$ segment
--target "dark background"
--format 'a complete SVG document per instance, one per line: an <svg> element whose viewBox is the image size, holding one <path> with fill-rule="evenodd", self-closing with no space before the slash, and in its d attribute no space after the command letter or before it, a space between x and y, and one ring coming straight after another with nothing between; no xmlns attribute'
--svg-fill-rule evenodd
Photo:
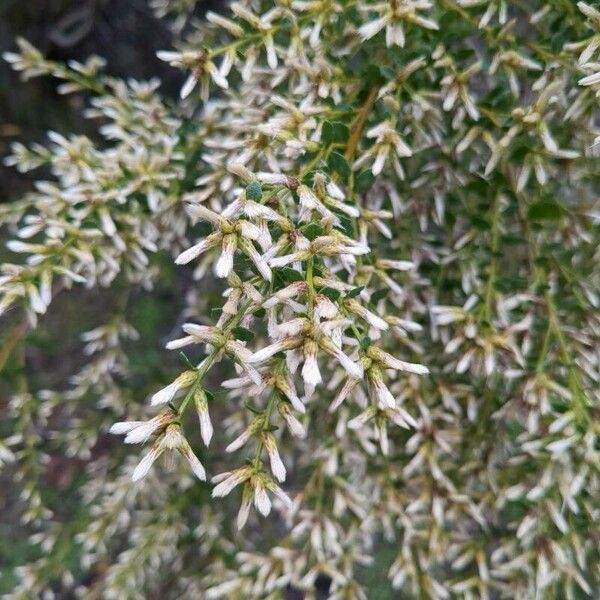
<svg viewBox="0 0 600 600"><path fill-rule="evenodd" d="M117 77L141 79L159 78L163 81L162 94L175 95L182 78L182 74L156 57L157 50L172 48L173 36L168 20L156 19L148 0L0 0L0 55L7 51L16 51L16 37L24 37L50 59L60 61L73 59L84 60L93 53L107 60L106 72ZM8 152L11 141L46 143L46 130L51 129L64 133L85 133L93 135L94 125L82 118L81 113L85 100L82 94L60 96L56 91L57 82L45 77L35 78L26 82L0 58L0 161ZM6 202L28 189L28 178L0 164L0 202ZM197 2L196 17L219 2L201 1Z"/></svg>

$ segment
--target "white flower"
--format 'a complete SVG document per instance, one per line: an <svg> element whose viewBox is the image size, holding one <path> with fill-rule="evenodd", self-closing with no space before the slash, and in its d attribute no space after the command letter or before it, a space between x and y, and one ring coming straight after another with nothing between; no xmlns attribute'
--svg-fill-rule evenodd
<svg viewBox="0 0 600 600"><path fill-rule="evenodd" d="M355 162L353 166L355 170L367 163L372 157L376 157L371 167L373 175L379 175L382 171L391 151L394 150L396 156L394 166L399 178L404 180L404 173L400 164L396 158L412 157L412 150L404 141L395 128L394 124L390 121L385 121L367 131L367 137L372 138L376 138L375 144L359 157Z"/></svg>
<svg viewBox="0 0 600 600"><path fill-rule="evenodd" d="M360 380L358 379L348 378L332 402L329 407L329 412L334 412L344 401L349 395L356 387Z"/></svg>
<svg viewBox="0 0 600 600"><path fill-rule="evenodd" d="M262 437L263 442L268 454L272 473L279 482L285 481L286 477L286 470L279 454L274 436L269 433L264 433Z"/></svg>
<svg viewBox="0 0 600 600"><path fill-rule="evenodd" d="M261 480L257 479L254 486L254 503L257 510L264 516L269 516L271 509L271 502L269 498L265 488Z"/></svg>
<svg viewBox="0 0 600 600"><path fill-rule="evenodd" d="M280 375L275 378L275 387L285 395L292 405L294 409L303 414L305 413L305 407L299 398L296 391L293 380L291 376L284 377Z"/></svg>
<svg viewBox="0 0 600 600"><path fill-rule="evenodd" d="M353 430L357 430L363 427L368 422L377 414L377 410L374 406L370 406L365 410L355 417L348 422L348 428Z"/></svg>
<svg viewBox="0 0 600 600"><path fill-rule="evenodd" d="M282 503L287 510L291 510L293 508L294 504L290 497L286 494L282 488L277 485L272 481L267 481L266 483L267 487Z"/></svg>
<svg viewBox="0 0 600 600"><path fill-rule="evenodd" d="M291 434L296 437L300 438L304 438L306 434L306 429L303 425L292 413L290 409L288 404L284 402L280 402L278 406L278 410L285 421ZM302 412L306 411L305 410L303 404L302 406Z"/></svg>
<svg viewBox="0 0 600 600"><path fill-rule="evenodd" d="M201 94L204 101L208 100L208 83L210 78L217 85L223 89L228 89L228 83L225 76L228 72L231 66L231 57L226 57L223 62L221 69L218 69L205 50L192 50L184 52L164 51L157 52L158 58L179 68L191 69L193 71L186 80L181 89L180 96L183 100L190 94L200 81L202 89Z"/></svg>
<svg viewBox="0 0 600 600"><path fill-rule="evenodd" d="M190 386L197 377L196 371L190 370L181 374L177 379L167 386L154 394L151 398L151 405L153 406L170 402L180 390L184 389Z"/></svg>
<svg viewBox="0 0 600 600"><path fill-rule="evenodd" d="M377 12L380 16L360 26L358 31L363 41L367 41L386 28L386 47L397 45L404 48L405 40L403 23L415 24L427 29L434 30L438 29L437 23L420 15L416 11L420 9L432 9L432 3L428 0L398 0L394 2L387 2L359 5L359 9L365 12Z"/></svg>
<svg viewBox="0 0 600 600"><path fill-rule="evenodd" d="M316 342L312 340L307 340L303 346L304 362L302 370L302 375L304 382L307 396L311 396L314 390L322 381L317 359L318 346Z"/></svg>
<svg viewBox="0 0 600 600"><path fill-rule="evenodd" d="M221 241L221 237L220 233L213 233L203 240L179 254L175 261L176 264L181 265L189 263L208 250L218 245Z"/></svg>
<svg viewBox="0 0 600 600"><path fill-rule="evenodd" d="M368 356L379 363L386 368L393 369L400 371L404 371L421 375L429 373L429 369L425 366L417 363L411 363L397 359L388 353L374 346L370 346L367 352Z"/></svg>
<svg viewBox="0 0 600 600"><path fill-rule="evenodd" d="M243 432L226 447L225 450L227 453L231 453L239 449L247 443L252 436L252 432L249 427Z"/></svg>
<svg viewBox="0 0 600 600"><path fill-rule="evenodd" d="M269 298L263 302L263 308L271 308L279 303L283 303L294 298L307 291L307 283L304 281L297 281L277 291Z"/></svg>
<svg viewBox="0 0 600 600"><path fill-rule="evenodd" d="M143 458L138 464L135 469L132 475L132 479L134 482L145 477L156 460L160 455L162 451L159 447L153 447Z"/></svg>
<svg viewBox="0 0 600 600"><path fill-rule="evenodd" d="M384 17L379 18L364 24L359 28L359 32L363 41L367 41L373 37L387 25L388 18Z"/></svg>
<svg viewBox="0 0 600 600"><path fill-rule="evenodd" d="M226 496L236 487L251 477L253 470L249 465L233 471L223 473L213 477L212 482L219 484L214 487L211 495L214 497L222 497Z"/></svg>
<svg viewBox="0 0 600 600"><path fill-rule="evenodd" d="M357 315L369 323L373 327L379 330L384 331L388 329L389 325L383 319L366 308L358 301L353 298L344 300L344 306L351 312Z"/></svg>
<svg viewBox="0 0 600 600"><path fill-rule="evenodd" d="M362 367L351 359L327 337L321 336L319 339L319 346L326 352L336 358L341 365L348 373L352 377L358 379L362 379L363 375L363 371Z"/></svg>
<svg viewBox="0 0 600 600"><path fill-rule="evenodd" d="M396 400L383 381L381 373L378 368L371 368L368 372L368 380L373 390L377 403L378 408L383 409L396 407Z"/></svg>
<svg viewBox="0 0 600 600"><path fill-rule="evenodd" d="M252 503L253 493L251 485L246 484L243 491L242 498L236 521L238 530L243 529L248 519L250 510Z"/></svg>
<svg viewBox="0 0 600 600"><path fill-rule="evenodd" d="M237 239L235 235L224 235L222 242L222 250L219 258L215 266L215 274L219 277L224 278L228 277L232 270L235 251L237 247Z"/></svg>
<svg viewBox="0 0 600 600"><path fill-rule="evenodd" d="M192 339L192 343L206 343L216 345L222 344L223 337L219 329L215 327L202 325L191 323L185 323L182 328ZM183 344L183 340L187 340L189 338L182 338L182 340L176 340L177 345L171 347L179 347ZM168 344L172 344L175 342L171 342Z"/></svg>
<svg viewBox="0 0 600 600"><path fill-rule="evenodd" d="M199 420L201 436L204 443L208 448L214 431L208 410L208 399L205 391L201 388L199 388L194 395L194 401Z"/></svg>
<svg viewBox="0 0 600 600"><path fill-rule="evenodd" d="M179 426L174 424L169 424L164 432L156 441L150 450L139 463L133 473L132 477L133 481L137 481L145 476L158 457L166 450L176 450L185 457L196 476L201 480L206 480L206 474L202 465L194 453L186 439L182 436Z"/></svg>
<svg viewBox="0 0 600 600"><path fill-rule="evenodd" d="M154 417L148 421L142 421L120 422L114 423L109 430L110 433L117 435L127 434L124 441L129 444L146 442L151 436L159 430L164 428L174 419L176 414L169 410Z"/></svg>
<svg viewBox="0 0 600 600"><path fill-rule="evenodd" d="M283 352L298 347L302 342L302 337L294 337L292 338L285 338L277 341L252 354L249 362L254 363L261 363L267 360L279 352Z"/></svg>

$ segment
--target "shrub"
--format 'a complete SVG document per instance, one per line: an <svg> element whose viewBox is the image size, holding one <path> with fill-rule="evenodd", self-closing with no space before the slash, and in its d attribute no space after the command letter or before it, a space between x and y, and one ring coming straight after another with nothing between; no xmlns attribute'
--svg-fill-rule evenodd
<svg viewBox="0 0 600 600"><path fill-rule="evenodd" d="M109 288L95 328L83 334L86 361L65 390L32 389L28 369L16 368L0 453L21 489L22 515L40 552L21 568L11 598L79 596L85 598L285 598L297 590L306 597L355 598L556 598L597 597L599 590L599 301L596 125L600 84L600 13L588 3L449 0L392 0L385 2L294 0L232 3L225 16L211 13L172 50L158 55L185 73L180 102L161 98L158 82L121 81L104 73L102 59L62 65L47 60L25 41L4 57L27 78L47 74L61 80L59 92L83 94L99 134L94 138L51 132L49 146L16 144L6 162L22 171L42 169L46 176L30 195L0 208L13 261L0 267L0 305L6 325L0 364L23 365L25 336L68 295L83 298L83 288ZM166 348L181 353L181 368L131 369L136 340L128 298L171 279L174 260L184 289L181 323ZM50 455L74 456L80 465L67 517L43 481ZM122 447L108 431L144 448ZM166 15L176 8L164 1L156 5ZM388 584L372 575L389 569Z"/></svg>

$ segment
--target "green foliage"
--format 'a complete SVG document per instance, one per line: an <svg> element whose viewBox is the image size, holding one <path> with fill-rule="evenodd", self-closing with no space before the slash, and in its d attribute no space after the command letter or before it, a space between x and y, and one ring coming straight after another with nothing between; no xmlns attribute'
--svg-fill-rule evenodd
<svg viewBox="0 0 600 600"><path fill-rule="evenodd" d="M234 2L223 15L213 13L159 57L183 73L180 101L162 99L158 82L121 81L105 73L102 59L64 65L48 60L25 41L4 57L27 78L46 74L59 80L61 93L78 93L98 131L91 137L51 132L48 145L15 145L5 162L23 172L42 168L44 175L29 195L0 209L0 223L9 238L0 268L1 382L9 397L0 427L0 464L14 483L8 503L42 553L26 545L23 570L12 559L3 583L11 598L56 597L283 598L287 593L336 598L596 598L599 593L597 527L600 491L598 414L600 303L597 142L600 12L587 3L428 1L271 3ZM152 4L180 32L194 3L162 0Z"/></svg>

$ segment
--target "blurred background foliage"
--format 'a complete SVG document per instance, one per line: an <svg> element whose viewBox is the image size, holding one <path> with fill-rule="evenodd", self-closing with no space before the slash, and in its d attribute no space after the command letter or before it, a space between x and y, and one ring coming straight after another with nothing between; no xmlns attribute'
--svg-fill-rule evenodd
<svg viewBox="0 0 600 600"><path fill-rule="evenodd" d="M49 59L58 61L83 60L94 54L107 60L106 72L113 76L143 80L158 76L162 81L161 94L175 97L181 84L182 75L157 58L156 51L172 47L172 22L157 18L148 0L0 0L0 53L14 51L17 37L23 37L37 47ZM61 96L51 78L38 78L24 83L5 61L0 61L0 202L9 202L28 192L33 180L48 176L41 170L25 175L3 165L2 161L12 141L47 143L47 130L54 130L64 134L81 133L94 138L99 123L81 116L86 100L84 93ZM80 334L102 323L119 296L112 290L79 290L62 294L61 301L27 338L24 362L27 377L35 389L66 389L70 376L84 364ZM141 390L146 382L161 379L157 372L163 371L165 379L177 368L164 350L164 340L171 332L182 306L182 294L187 285L168 257L156 257L161 262L159 286L155 293L139 293L128 301L128 318L140 335L140 339L131 343L129 356L134 382ZM13 589L13 568L34 559L25 531L19 523L17 490L9 483L10 471L3 471L0 481L0 594ZM67 524L74 521L75 493L82 468L78 461L55 453L43 473L45 500ZM0 412L4 411L8 402L8 385L19 373L19 357L11 356L0 376ZM0 323L0 350L4 347L13 325L5 318ZM104 436L94 451L100 455L119 443ZM4 248L5 239L0 235L0 263L15 258ZM216 2L198 2L195 14L200 15ZM77 556L56 557L75 568Z"/></svg>
<svg viewBox="0 0 600 600"><path fill-rule="evenodd" d="M107 62L107 72L114 76L144 80L159 76L162 82L161 92L166 95L175 95L181 82L181 74L156 57L156 50L172 47L172 31L167 20L156 18L150 2L145 0L13 0L0 0L0 54L6 51L14 51L16 37L24 37L42 52L48 59L58 61L83 60L93 54L103 57ZM80 116L84 100L81 94L61 96L56 92L56 83L49 78L37 78L24 84L4 60L0 63L0 156L6 155L10 142L17 139L23 143L42 142L48 129L64 132L94 133L95 125ZM0 164L0 201L5 201L24 190L24 177ZM196 2L195 14L200 15L219 2Z"/></svg>

